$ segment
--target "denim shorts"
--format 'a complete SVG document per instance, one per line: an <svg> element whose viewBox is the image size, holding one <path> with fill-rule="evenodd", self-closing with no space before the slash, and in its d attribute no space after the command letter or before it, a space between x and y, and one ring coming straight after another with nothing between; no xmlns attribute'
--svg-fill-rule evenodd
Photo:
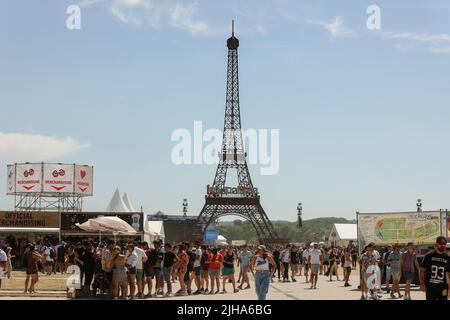
<svg viewBox="0 0 450 320"><path fill-rule="evenodd" d="M168 282L171 280L172 271L172 267L165 267L163 269L164 279L167 283Z"/></svg>
<svg viewBox="0 0 450 320"><path fill-rule="evenodd" d="M196 277L200 277L201 273L201 266L197 267L194 268L195 275Z"/></svg>
<svg viewBox="0 0 450 320"><path fill-rule="evenodd" d="M403 271L403 275L406 282L412 282L414 279L414 273L410 271Z"/></svg>

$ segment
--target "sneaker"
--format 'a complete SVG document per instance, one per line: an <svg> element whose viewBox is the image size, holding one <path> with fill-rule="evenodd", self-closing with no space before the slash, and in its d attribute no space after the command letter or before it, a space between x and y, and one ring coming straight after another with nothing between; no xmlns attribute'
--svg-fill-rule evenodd
<svg viewBox="0 0 450 320"><path fill-rule="evenodd" d="M396 299L396 298L393 292L392 293L391 291L390 296L392 299Z"/></svg>
<svg viewBox="0 0 450 320"><path fill-rule="evenodd" d="M292 278L292 282L297 282L295 278Z"/></svg>
<svg viewBox="0 0 450 320"><path fill-rule="evenodd" d="M200 290L198 290L194 292L193 295L198 295L202 293Z"/></svg>
<svg viewBox="0 0 450 320"><path fill-rule="evenodd" d="M167 293L163 296L166 297L173 297L173 294L171 293Z"/></svg>
<svg viewBox="0 0 450 320"><path fill-rule="evenodd" d="M367 300L366 296L365 295L361 295L360 301L361 300Z"/></svg>
<svg viewBox="0 0 450 320"><path fill-rule="evenodd" d="M214 294L219 294L220 291L218 289L217 292L216 290Z"/></svg>
<svg viewBox="0 0 450 320"><path fill-rule="evenodd" d="M227 292L228 291L224 290L220 293L222 294L226 294Z"/></svg>
<svg viewBox="0 0 450 320"><path fill-rule="evenodd" d="M152 298L152 295L153 294L149 293L145 295L144 298Z"/></svg>
<svg viewBox="0 0 450 320"><path fill-rule="evenodd" d="M400 293L398 293L398 298L402 299L401 298L404 296Z"/></svg>
<svg viewBox="0 0 450 320"><path fill-rule="evenodd" d="M408 300L408 298L409 297L405 296L404 295L403 300Z"/></svg>
<svg viewBox="0 0 450 320"><path fill-rule="evenodd" d="M188 296L187 292L180 292L175 295L177 296Z"/></svg>
<svg viewBox="0 0 450 320"><path fill-rule="evenodd" d="M372 299L375 300L380 300L380 298L375 292L372 296Z"/></svg>
<svg viewBox="0 0 450 320"><path fill-rule="evenodd" d="M248 285L243 289L250 289L250 285Z"/></svg>
<svg viewBox="0 0 450 320"><path fill-rule="evenodd" d="M192 293L192 291L191 290L187 290L188 295L191 295Z"/></svg>
<svg viewBox="0 0 450 320"><path fill-rule="evenodd" d="M237 289L233 289L235 290L232 292L237 293L239 292L239 289L235 288Z"/></svg>
<svg viewBox="0 0 450 320"><path fill-rule="evenodd" d="M242 290L242 284L237 287L237 288L241 290Z"/></svg>

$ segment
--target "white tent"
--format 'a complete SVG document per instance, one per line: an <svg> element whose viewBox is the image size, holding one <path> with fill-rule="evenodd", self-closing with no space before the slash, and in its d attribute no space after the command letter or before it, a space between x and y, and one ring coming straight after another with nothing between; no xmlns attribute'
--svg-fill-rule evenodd
<svg viewBox="0 0 450 320"><path fill-rule="evenodd" d="M117 188L110 202L105 211L108 212L130 212L130 211L127 206L124 202L120 195L119 189Z"/></svg>
<svg viewBox="0 0 450 320"><path fill-rule="evenodd" d="M124 203L128 209L129 212L136 212L136 211L133 206L127 194L128 193L124 193L122 199Z"/></svg>
<svg viewBox="0 0 450 320"><path fill-rule="evenodd" d="M216 241L216 245L222 246L226 246L228 245L227 240L224 236L220 235L219 234Z"/></svg>
<svg viewBox="0 0 450 320"><path fill-rule="evenodd" d="M165 238L164 225L163 221L148 221L147 216L148 215L144 214L144 241L148 242L150 246L154 240L161 240L164 242Z"/></svg>
<svg viewBox="0 0 450 320"><path fill-rule="evenodd" d="M329 240L330 244L338 246L347 246L351 242L355 243L357 240L357 224L334 224L332 228L330 233Z"/></svg>

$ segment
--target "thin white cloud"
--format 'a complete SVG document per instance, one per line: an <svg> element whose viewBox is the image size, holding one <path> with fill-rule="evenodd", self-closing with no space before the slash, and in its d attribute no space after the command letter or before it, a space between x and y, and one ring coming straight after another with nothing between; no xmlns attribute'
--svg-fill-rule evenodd
<svg viewBox="0 0 450 320"><path fill-rule="evenodd" d="M195 21L194 17L198 3L194 1L193 3L186 5L179 3L175 5L171 12L170 17L170 24L175 27L189 31L192 35L205 34L209 32L209 27L207 23L203 21Z"/></svg>
<svg viewBox="0 0 450 320"><path fill-rule="evenodd" d="M350 29L344 27L344 22L341 16L336 16L332 21L328 22L313 20L308 20L308 22L322 26L323 29L329 32L331 39L343 38L347 38L352 37L356 34Z"/></svg>
<svg viewBox="0 0 450 320"><path fill-rule="evenodd" d="M159 14L154 14L158 12L152 0L113 0L110 4L110 9L112 14L124 23L138 26L142 25L144 21L148 21L152 26L157 27L159 24Z"/></svg>
<svg viewBox="0 0 450 320"><path fill-rule="evenodd" d="M383 35L387 39L393 39L411 41L415 42L430 43L450 43L450 35L448 34L439 34L417 33L413 33L407 32L399 33L391 32L387 32Z"/></svg>
<svg viewBox="0 0 450 320"><path fill-rule="evenodd" d="M81 143L70 137L61 138L57 138L43 135L22 133L4 133L0 132L0 159L5 161L20 162L43 161L62 157L82 150L90 147L90 143Z"/></svg>
<svg viewBox="0 0 450 320"><path fill-rule="evenodd" d="M426 33L404 32L386 32L381 35L384 40L391 40L400 41L394 46L404 48L406 47L413 48L417 46L426 46L427 51L433 53L446 54L450 54L450 34L432 34Z"/></svg>
<svg viewBox="0 0 450 320"><path fill-rule="evenodd" d="M450 54L450 45L446 46L433 46L429 48L429 51L433 53Z"/></svg>

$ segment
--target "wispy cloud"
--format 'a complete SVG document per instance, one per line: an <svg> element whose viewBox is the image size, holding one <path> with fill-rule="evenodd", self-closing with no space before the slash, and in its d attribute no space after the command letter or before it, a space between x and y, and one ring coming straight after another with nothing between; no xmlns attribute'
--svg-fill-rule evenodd
<svg viewBox="0 0 450 320"><path fill-rule="evenodd" d="M43 161L60 157L83 150L91 146L89 143L81 143L70 137L61 138L57 138L49 136L35 134L21 133L4 133L0 132L0 160L17 162L28 161Z"/></svg>
<svg viewBox="0 0 450 320"><path fill-rule="evenodd" d="M174 8L171 10L170 19L170 24L175 27L189 31L192 35L203 34L208 33L209 29L208 23L201 21L196 21L194 18L195 12L199 2L195 2L185 5L180 3L176 4Z"/></svg>
<svg viewBox="0 0 450 320"><path fill-rule="evenodd" d="M308 20L309 23L316 24L322 26L323 29L329 32L331 39L343 38L347 38L355 36L355 34L352 30L345 27L344 26L344 22L341 16L336 16L332 21L328 22L313 20Z"/></svg>
<svg viewBox="0 0 450 320"><path fill-rule="evenodd" d="M439 53L450 54L450 34L432 34L426 33L404 32L386 32L382 34L382 38L386 40L393 40L400 41L400 44L396 44L396 48L400 45L403 49L405 46L401 44L408 43L412 48L411 44L421 45L425 45L427 50L432 53Z"/></svg>

